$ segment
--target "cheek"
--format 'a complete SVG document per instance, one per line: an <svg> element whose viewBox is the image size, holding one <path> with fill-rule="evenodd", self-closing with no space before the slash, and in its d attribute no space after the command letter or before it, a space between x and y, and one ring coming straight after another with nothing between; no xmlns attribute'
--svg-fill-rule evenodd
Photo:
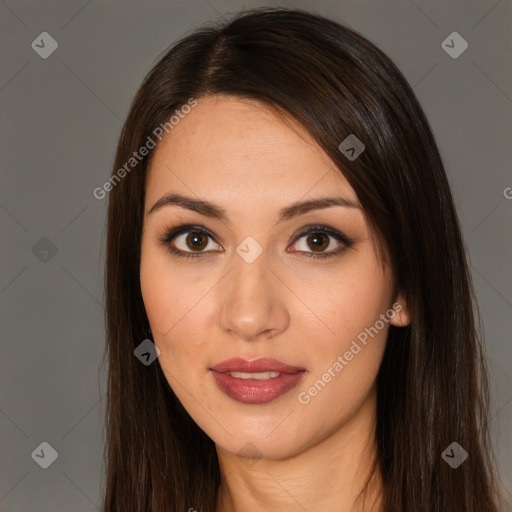
<svg viewBox="0 0 512 512"><path fill-rule="evenodd" d="M151 249L145 249L143 245L140 273L140 279L141 291L146 312L153 334L158 335L171 329L173 324L173 320L177 320L178 311L174 308L169 307L171 304L176 303L175 298L176 283L172 282L172 275Z"/></svg>
<svg viewBox="0 0 512 512"><path fill-rule="evenodd" d="M361 328L354 326L351 333L343 330L343 325L338 325L340 335L324 350L316 352L317 356L308 378L296 393L294 398L301 422L302 436L314 443L348 423L364 408L375 385L377 375L385 348L388 329L387 325L372 337L368 335L363 343L358 337L361 331L366 337L364 329L368 326L361 320Z"/></svg>
<svg viewBox="0 0 512 512"><path fill-rule="evenodd" d="M171 333L185 315L190 297L187 292L192 288L184 286L185 282L181 279L179 274L173 268L172 264L164 251L149 244L146 245L143 240L140 273L140 283L144 306L154 335L160 336Z"/></svg>
<svg viewBox="0 0 512 512"><path fill-rule="evenodd" d="M389 307L392 283L388 276L383 273L377 262L371 254L363 255L358 253L357 257L347 258L342 267L336 272L331 273L321 288L310 283L303 287L302 295L307 298L307 303L319 319L310 326L317 328L319 324L325 334L322 338L325 345L321 348L334 347L341 351L368 328L372 326ZM316 284L322 283L321 278Z"/></svg>
<svg viewBox="0 0 512 512"><path fill-rule="evenodd" d="M209 316L207 309L208 302L204 296L208 288L208 283L204 281L195 283L186 278L183 273L177 272L164 252L149 248L143 252L140 271L140 279L141 289L144 305L152 331L154 341L161 353L159 358L163 366L179 368L178 362L182 360L181 368L189 368L199 364L200 358L196 356L204 349L207 337L203 336L206 331L206 323Z"/></svg>
<svg viewBox="0 0 512 512"><path fill-rule="evenodd" d="M333 426L350 417L362 406L374 384L385 348L390 321L381 321L381 315L386 315L391 297L391 283L389 277L383 273L377 261L370 255L364 258L360 254L357 262L347 261L345 267L330 281L328 294L310 297L317 313L330 330L323 330L328 334L317 339L313 369L307 380L299 391L298 401L304 409L306 422L311 429L311 435L315 435L316 424L313 418L325 416L327 410Z"/></svg>

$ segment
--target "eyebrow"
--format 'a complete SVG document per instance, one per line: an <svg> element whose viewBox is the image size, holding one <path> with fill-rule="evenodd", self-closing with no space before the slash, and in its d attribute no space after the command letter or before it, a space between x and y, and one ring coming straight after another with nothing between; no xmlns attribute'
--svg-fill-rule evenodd
<svg viewBox="0 0 512 512"><path fill-rule="evenodd" d="M207 201L172 193L164 196L155 203L148 212L148 215L153 213L165 206L172 205L194 211L204 216L218 219L224 222L229 223L227 212L224 208ZM278 222L282 222L314 210L335 206L340 206L350 208L362 208L358 203L349 199L341 197L323 197L302 202L296 202L280 210L278 217Z"/></svg>

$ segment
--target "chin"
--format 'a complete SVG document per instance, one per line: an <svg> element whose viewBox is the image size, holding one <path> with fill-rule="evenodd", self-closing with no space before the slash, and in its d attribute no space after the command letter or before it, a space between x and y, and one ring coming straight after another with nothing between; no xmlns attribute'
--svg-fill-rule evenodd
<svg viewBox="0 0 512 512"><path fill-rule="evenodd" d="M275 425L278 425L282 418L278 421L273 421L270 427L267 423L263 434L254 432L252 433L248 432L239 424L237 431L230 431L233 437L223 431L221 436L212 438L218 448L235 455L251 459L283 460L293 456L302 450L306 443L303 437L297 438L290 429L275 429Z"/></svg>
<svg viewBox="0 0 512 512"><path fill-rule="evenodd" d="M268 440L254 439L246 439L239 441L232 440L226 445L216 444L217 447L243 459L247 459L246 464L251 467L256 464L258 460L270 460L277 461L286 459L294 455L297 451L297 447L292 445L285 445L281 442L272 442Z"/></svg>

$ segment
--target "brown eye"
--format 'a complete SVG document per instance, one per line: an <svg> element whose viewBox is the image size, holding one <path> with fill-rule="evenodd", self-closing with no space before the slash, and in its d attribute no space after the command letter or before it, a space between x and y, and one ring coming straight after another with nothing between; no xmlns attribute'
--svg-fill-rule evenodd
<svg viewBox="0 0 512 512"><path fill-rule="evenodd" d="M326 234L319 232L318 233L314 232L309 235L306 240L309 246L312 250L316 252L322 252L325 248L329 246L329 238Z"/></svg>
<svg viewBox="0 0 512 512"><path fill-rule="evenodd" d="M192 225L181 225L171 229L161 236L160 240L172 254L185 257L198 257L205 256L206 253L221 252L222 248L215 242L212 234L202 229Z"/></svg>
<svg viewBox="0 0 512 512"><path fill-rule="evenodd" d="M202 250L207 246L208 242L208 238L206 234L201 232L190 232L190 234L186 237L186 241L187 247L193 250Z"/></svg>
<svg viewBox="0 0 512 512"><path fill-rule="evenodd" d="M300 233L296 236L293 246L294 252L297 252L306 257L315 258L326 258L340 254L349 249L354 244L353 240L344 234L328 226L316 225L314 226L308 226L302 229Z"/></svg>

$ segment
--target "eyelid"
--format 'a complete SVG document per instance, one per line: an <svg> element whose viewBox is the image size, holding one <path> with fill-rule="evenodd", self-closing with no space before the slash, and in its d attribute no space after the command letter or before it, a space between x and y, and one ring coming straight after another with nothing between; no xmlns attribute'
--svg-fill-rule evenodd
<svg viewBox="0 0 512 512"><path fill-rule="evenodd" d="M292 240L296 241L295 240L302 237L303 235L308 234L312 232L322 232L328 234L342 243L348 246L353 244L354 242L352 239L342 232L336 229L330 227L326 225L318 224L312 224L302 227L298 232L293 235Z"/></svg>
<svg viewBox="0 0 512 512"><path fill-rule="evenodd" d="M174 227L164 228L162 232L156 238L174 254L198 256L207 254L212 251L183 251L179 249L171 248L171 242L183 234L194 232L198 232L203 233L212 239L216 243L219 245L221 244L216 240L216 236L203 226L188 224L180 224Z"/></svg>

